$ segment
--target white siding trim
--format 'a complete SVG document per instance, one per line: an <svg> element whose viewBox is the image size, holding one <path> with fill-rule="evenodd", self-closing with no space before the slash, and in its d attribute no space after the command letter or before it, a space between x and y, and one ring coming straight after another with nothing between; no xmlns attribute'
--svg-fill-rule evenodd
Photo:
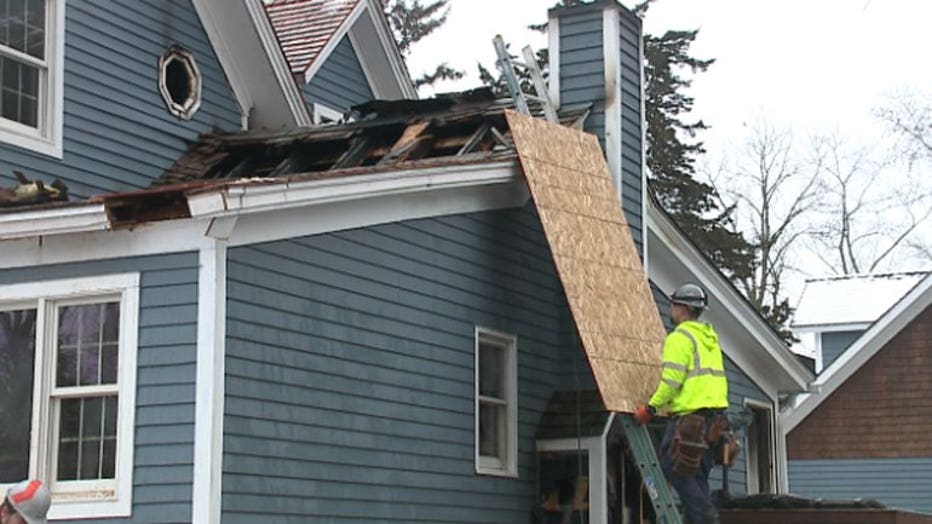
<svg viewBox="0 0 932 524"><path fill-rule="evenodd" d="M779 469L778 460L781 456L777 451L776 434L777 423L773 401L767 402L763 402L759 400L750 398L744 398L743 402L743 406L769 412L769 433L768 437L770 452L770 458L773 468L770 472L770 481L775 490L779 491L777 482L778 478L777 471ZM751 477L751 469L749 466L750 455L746 455L745 460L746 467L745 476L746 485L749 491L752 484ZM750 447L745 441L745 450L746 454ZM785 453L781 454L785 464L786 457ZM760 463L756 466L760 469ZM758 492L760 492L758 485Z"/></svg>
<svg viewBox="0 0 932 524"><path fill-rule="evenodd" d="M77 206L35 211L11 212L0 215L0 241L39 236L91 231L108 229L109 221L105 208L102 204L87 204Z"/></svg>
<svg viewBox="0 0 932 524"><path fill-rule="evenodd" d="M366 12L367 18L360 17L347 33L356 53L358 60L375 98L380 99L417 99L418 95L387 22L377 2L365 0L368 5ZM381 65L383 74L376 73ZM387 65L388 69L383 68Z"/></svg>
<svg viewBox="0 0 932 524"><path fill-rule="evenodd" d="M215 240L212 244L199 251L197 353L193 491L192 506L192 524L206 524L220 522L223 440L224 378L226 307L226 273L227 249L225 240Z"/></svg>
<svg viewBox="0 0 932 524"><path fill-rule="evenodd" d="M617 6L613 3L606 6L603 10L603 38L605 102L605 151L607 160L620 202L624 202L622 195L623 191L622 176L622 139L621 124L622 120L620 46L620 16Z"/></svg>
<svg viewBox="0 0 932 524"><path fill-rule="evenodd" d="M643 29L643 25L638 23L638 44L640 95L640 116L639 123L641 130L641 206L642 228L642 248L643 264L645 268L649 266L648 245L649 236L644 225L648 213L647 206L650 197L648 186L647 148L648 144L646 116L646 96L645 53Z"/></svg>
<svg viewBox="0 0 932 524"><path fill-rule="evenodd" d="M550 98L555 108L559 110L561 103L560 60L560 17L551 14L548 24L549 60L549 78L548 76Z"/></svg>
<svg viewBox="0 0 932 524"><path fill-rule="evenodd" d="M312 125L311 117L301 91L295 81L264 8L260 0L243 0L264 48L269 61L275 73L275 79L294 117L297 126L308 126Z"/></svg>
<svg viewBox="0 0 932 524"><path fill-rule="evenodd" d="M879 319L817 377L813 384L818 393L806 394L799 397L795 408L784 414L784 429L787 434L804 420L827 398L863 365L887 344L890 340L910 323L932 303L932 274L929 274L913 288L898 302Z"/></svg>
<svg viewBox="0 0 932 524"><path fill-rule="evenodd" d="M586 451L589 457L587 473L589 477L589 524L608 524L607 505L607 458L606 437L614 419L614 413L611 414L602 435L598 437L572 438L538 440L536 444L537 452L556 451Z"/></svg>

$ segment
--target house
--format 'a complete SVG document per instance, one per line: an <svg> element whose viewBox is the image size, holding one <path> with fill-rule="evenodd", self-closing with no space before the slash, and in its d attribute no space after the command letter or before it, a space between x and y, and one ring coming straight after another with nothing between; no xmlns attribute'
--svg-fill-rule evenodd
<svg viewBox="0 0 932 524"><path fill-rule="evenodd" d="M820 372L829 366L883 314L898 301L928 273L918 271L883 274L851 275L807 279L796 308L791 326L793 332L815 357L816 372Z"/></svg>
<svg viewBox="0 0 932 524"><path fill-rule="evenodd" d="M0 406L18 417L0 432L2 483L29 475L47 479L53 492L52 519L127 522L364 521L523 522L540 509L542 477L558 484L571 466L573 501L597 523L622 510L615 495L638 486L626 482L615 414L645 399L657 378L664 294L685 279L699 281L713 295L709 317L723 334L734 411L752 415L746 438L753 453L730 477L732 493L785 490L782 431L775 411L781 395L803 391L811 378L758 315L644 194L640 20L614 1L551 10L553 75L565 128L527 122L482 91L424 101L364 102L337 96L407 92L406 73L382 59L398 52L379 35L380 15L368 2L330 11L326 31L290 40L298 2L91 2L46 0L45 32L64 50L39 65L4 46L0 54L43 77L42 114L61 127L4 116L0 161L5 183L14 169L49 187L56 177L70 190L70 201L43 203L14 196L0 215L0 362L9 379ZM345 114L352 103L355 122L307 127ZM569 128L582 126L595 134L608 159L604 163L594 140ZM574 431L563 421L584 415Z"/></svg>
<svg viewBox="0 0 932 524"><path fill-rule="evenodd" d="M928 492L932 454L926 434L932 409L926 370L932 363L932 274L927 273L885 312L865 329L813 382L816 392L803 395L784 416L792 491L827 498L874 498L889 506L932 513ZM866 296L883 298L883 292Z"/></svg>

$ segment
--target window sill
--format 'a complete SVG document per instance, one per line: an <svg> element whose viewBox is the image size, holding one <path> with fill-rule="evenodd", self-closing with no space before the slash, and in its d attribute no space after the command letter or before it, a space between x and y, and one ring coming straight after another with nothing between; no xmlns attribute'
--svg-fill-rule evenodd
<svg viewBox="0 0 932 524"><path fill-rule="evenodd" d="M49 520L61 520L101 518L131 517L131 502L129 496L121 499L83 500L63 500L57 495L53 494L52 501L48 516Z"/></svg>
<svg viewBox="0 0 932 524"><path fill-rule="evenodd" d="M484 476L491 476L505 478L509 478L518 479L519 477L516 471L505 469L501 469L486 467L476 466L476 474Z"/></svg>
<svg viewBox="0 0 932 524"><path fill-rule="evenodd" d="M27 150L58 159L62 159L63 155L63 151L61 140L55 140L40 136L36 130L7 120L0 119L0 142L12 145Z"/></svg>

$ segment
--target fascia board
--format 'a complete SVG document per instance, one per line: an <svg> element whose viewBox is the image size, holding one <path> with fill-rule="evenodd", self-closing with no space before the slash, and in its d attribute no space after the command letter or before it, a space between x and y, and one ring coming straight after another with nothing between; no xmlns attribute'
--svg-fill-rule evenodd
<svg viewBox="0 0 932 524"><path fill-rule="evenodd" d="M89 204L80 206L55 209L48 209L0 214L0 240L9 240L81 232L104 230L109 228L109 221L104 204Z"/></svg>
<svg viewBox="0 0 932 524"><path fill-rule="evenodd" d="M813 384L818 393L806 394L800 397L794 408L784 414L784 431L788 433L809 416L818 406L890 341L896 335L932 303L932 275L928 275L876 322L837 359L817 377Z"/></svg>
<svg viewBox="0 0 932 524"><path fill-rule="evenodd" d="M805 391L814 376L794 356L766 323L743 299L718 270L713 267L697 252L695 247L677 230L668 217L651 202L648 206L647 224L649 232L655 234L660 242L695 275L711 294L724 305L760 344L765 349L772 364L776 364L786 379L778 382L784 384L784 391L790 383L799 391ZM761 370L761 375L767 378L768 382L774 382L774 368Z"/></svg>
<svg viewBox="0 0 932 524"><path fill-rule="evenodd" d="M228 79L232 90L240 108L241 114L246 115L253 106L253 100L245 81L243 73L236 58L236 54L232 49L231 43L227 39L222 26L212 10L210 0L192 0L193 7L197 13L202 25Z"/></svg>
<svg viewBox="0 0 932 524"><path fill-rule="evenodd" d="M400 51L387 19L375 0L365 0L369 7L368 12L378 37L382 49L387 56L389 64L393 73L394 80L402 94L402 98L409 99L418 99L418 94L411 78L403 57Z"/></svg>
<svg viewBox="0 0 932 524"><path fill-rule="evenodd" d="M343 23L324 46L304 73L304 84L309 83L334 51L344 36L346 36L350 29L362 14L368 7L367 2L360 1L349 14Z"/></svg>
<svg viewBox="0 0 932 524"><path fill-rule="evenodd" d="M193 218L218 217L279 210L365 198L369 199L381 196L474 186L510 184L521 175L516 161L492 163L419 168L390 172L322 180L287 182L276 184L233 184L217 189L188 195L189 207Z"/></svg>
<svg viewBox="0 0 932 524"><path fill-rule="evenodd" d="M849 322L851 323L823 324L793 325L791 327L794 332L801 333L828 333L835 332L858 331L862 331L867 329L871 326L872 322Z"/></svg>
<svg viewBox="0 0 932 524"><path fill-rule="evenodd" d="M309 126L313 124L311 116L300 89L294 78L263 6L260 0L243 0L252 23L260 39L269 63L273 70L276 83L284 96L298 127Z"/></svg>

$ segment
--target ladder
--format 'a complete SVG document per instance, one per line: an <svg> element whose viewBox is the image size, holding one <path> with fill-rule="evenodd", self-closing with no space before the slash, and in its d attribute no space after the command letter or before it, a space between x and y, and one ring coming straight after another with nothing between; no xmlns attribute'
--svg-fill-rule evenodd
<svg viewBox="0 0 932 524"><path fill-rule="evenodd" d="M531 115L527 100L538 101L542 105L547 121L559 124L559 119L551 99L533 49L527 45L523 50L524 62L513 61L507 50L505 43L501 35L496 35L493 41L498 58L497 64L503 75L517 110L524 114ZM531 95L523 92L517 77L515 66L523 67L529 73L535 88L537 95Z"/></svg>
<svg viewBox="0 0 932 524"><path fill-rule="evenodd" d="M654 509L658 524L682 524L682 519L678 511L673 493L660 466L659 460L648 430L646 426L637 424L629 414L618 414L621 421L630 450Z"/></svg>

